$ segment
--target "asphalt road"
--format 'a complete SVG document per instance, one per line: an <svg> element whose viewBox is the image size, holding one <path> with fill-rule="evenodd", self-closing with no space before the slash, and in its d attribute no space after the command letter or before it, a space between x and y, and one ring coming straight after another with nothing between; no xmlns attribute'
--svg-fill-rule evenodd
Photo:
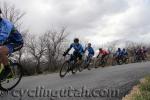
<svg viewBox="0 0 150 100"><path fill-rule="evenodd" d="M30 77L24 77L19 85L13 90L8 93L1 93L1 95L0 100L121 100L121 98L127 94L131 90L134 85L138 84L139 80L140 79L147 75L150 75L150 62L146 62L142 63L130 64L125 65L109 67L104 68L92 69L91 71L85 70L83 72L72 75L71 74L61 79L58 73L46 75L42 75Z"/></svg>

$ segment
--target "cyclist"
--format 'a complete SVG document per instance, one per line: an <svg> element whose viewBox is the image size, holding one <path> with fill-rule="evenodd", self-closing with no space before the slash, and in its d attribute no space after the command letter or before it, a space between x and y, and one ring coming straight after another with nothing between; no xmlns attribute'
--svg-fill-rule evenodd
<svg viewBox="0 0 150 100"><path fill-rule="evenodd" d="M126 60L128 57L128 53L126 49L124 48L123 47L122 53L123 57L123 61L126 62Z"/></svg>
<svg viewBox="0 0 150 100"><path fill-rule="evenodd" d="M63 56L66 56L71 49L73 48L74 49L73 56L71 56L70 61L76 60L75 61L78 59L79 59L79 61L82 61L82 57L84 53L83 47L82 46L79 42L79 40L80 39L76 38L74 39L74 43L72 43L68 49L67 48L66 52L64 52ZM79 63L80 63L81 62L79 62Z"/></svg>
<svg viewBox="0 0 150 100"><path fill-rule="evenodd" d="M142 49L143 59L144 61L146 57L147 59L147 51L146 47L143 46Z"/></svg>
<svg viewBox="0 0 150 100"><path fill-rule="evenodd" d="M133 58L133 62L137 62L137 48L133 48L132 54Z"/></svg>
<svg viewBox="0 0 150 100"><path fill-rule="evenodd" d="M101 61L103 61L109 54L109 52L105 50L104 50L101 48L99 48L99 53L97 57L98 58L101 54Z"/></svg>
<svg viewBox="0 0 150 100"><path fill-rule="evenodd" d="M122 53L123 56L126 57L128 56L128 53L125 48L123 48Z"/></svg>
<svg viewBox="0 0 150 100"><path fill-rule="evenodd" d="M122 52L121 48L118 48L115 54L116 54L117 57L121 57L122 56Z"/></svg>
<svg viewBox="0 0 150 100"><path fill-rule="evenodd" d="M6 19L2 18L2 12L0 8L0 62L3 63L4 67L4 69L0 74L0 80L2 80L6 78L9 74L11 71L8 61L8 55L16 51L20 50L23 46L23 40L21 35L12 23Z"/></svg>
<svg viewBox="0 0 150 100"><path fill-rule="evenodd" d="M115 54L115 57L117 61L118 63L120 58L122 61L123 55L121 48L118 48Z"/></svg>
<svg viewBox="0 0 150 100"><path fill-rule="evenodd" d="M84 51L85 53L87 49L88 53L88 56L86 60L87 63L90 63L92 58L93 57L95 53L93 48L91 47L91 43L88 43L88 45L85 49ZM86 67L88 67L87 65Z"/></svg>
<svg viewBox="0 0 150 100"><path fill-rule="evenodd" d="M136 52L137 59L136 57L137 61L141 61L143 58L143 52L141 47L139 46L138 45Z"/></svg>

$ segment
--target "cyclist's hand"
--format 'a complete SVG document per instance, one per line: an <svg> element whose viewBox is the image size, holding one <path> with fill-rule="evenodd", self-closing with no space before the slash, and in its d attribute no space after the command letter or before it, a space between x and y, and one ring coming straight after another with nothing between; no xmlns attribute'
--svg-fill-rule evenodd
<svg viewBox="0 0 150 100"><path fill-rule="evenodd" d="M63 55L65 58L66 54L65 51Z"/></svg>

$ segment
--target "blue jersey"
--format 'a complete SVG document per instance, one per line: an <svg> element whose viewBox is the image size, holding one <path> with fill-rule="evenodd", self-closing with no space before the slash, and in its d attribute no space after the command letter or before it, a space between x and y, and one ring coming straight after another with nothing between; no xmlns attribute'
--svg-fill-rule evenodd
<svg viewBox="0 0 150 100"><path fill-rule="evenodd" d="M79 52L77 53L83 54L84 50L83 52L83 48L82 45L78 43L79 44L73 43L71 44L69 49L74 48L74 52Z"/></svg>
<svg viewBox="0 0 150 100"><path fill-rule="evenodd" d="M123 49L122 54L122 55L127 56L128 55L127 51L124 51Z"/></svg>
<svg viewBox="0 0 150 100"><path fill-rule="evenodd" d="M115 55L118 56L122 56L122 54L123 56L122 51L116 51Z"/></svg>
<svg viewBox="0 0 150 100"><path fill-rule="evenodd" d="M5 43L23 43L23 40L21 35L15 28L13 24L9 21L5 19L2 19L0 22L0 44L3 45Z"/></svg>
<svg viewBox="0 0 150 100"><path fill-rule="evenodd" d="M92 47L88 47L86 48L88 51L89 56L90 55L94 55L94 49Z"/></svg>

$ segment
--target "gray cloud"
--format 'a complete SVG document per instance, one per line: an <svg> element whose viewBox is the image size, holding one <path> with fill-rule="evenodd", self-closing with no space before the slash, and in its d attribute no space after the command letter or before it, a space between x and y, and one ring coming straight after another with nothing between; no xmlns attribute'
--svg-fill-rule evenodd
<svg viewBox="0 0 150 100"><path fill-rule="evenodd" d="M16 5L16 7L21 9L27 13L24 19L25 28L26 27L30 28L31 32L35 33L39 33L44 31L48 29L50 27L59 27L66 26L68 30L72 34L72 38L77 36L82 37L82 38L98 45L104 42L120 39L138 41L142 41L143 39L148 42L150 35L150 19L149 21L150 15L149 11L150 7L150 1L148 0L94 0L12 0L7 0L8 2ZM6 0L2 0L2 2L4 1Z"/></svg>

